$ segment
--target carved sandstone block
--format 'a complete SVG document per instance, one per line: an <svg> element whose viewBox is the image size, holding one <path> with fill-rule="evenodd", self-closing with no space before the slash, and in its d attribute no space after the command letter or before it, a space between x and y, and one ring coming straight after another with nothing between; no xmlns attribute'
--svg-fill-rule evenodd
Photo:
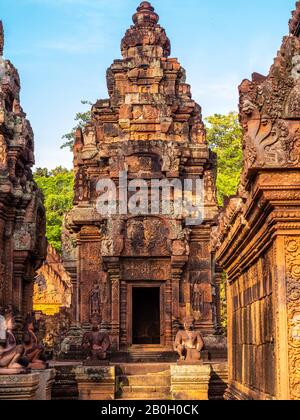
<svg viewBox="0 0 300 420"><path fill-rule="evenodd" d="M115 400L115 367L99 366L101 367L78 367L75 372L78 385L79 395L79 400L91 400L95 401L108 400Z"/></svg>
<svg viewBox="0 0 300 420"><path fill-rule="evenodd" d="M51 400L52 387L55 381L56 373L55 369L48 369L46 370L38 371L39 375L39 386L37 391L37 395L36 399L38 400L47 401Z"/></svg>
<svg viewBox="0 0 300 420"><path fill-rule="evenodd" d="M210 365L203 365L200 364L196 365L171 365L171 394L173 400L208 400L209 385L211 374L211 369Z"/></svg>
<svg viewBox="0 0 300 420"><path fill-rule="evenodd" d="M23 375L18 375L0 376L0 400L36 400L39 384L40 377L38 373Z"/></svg>

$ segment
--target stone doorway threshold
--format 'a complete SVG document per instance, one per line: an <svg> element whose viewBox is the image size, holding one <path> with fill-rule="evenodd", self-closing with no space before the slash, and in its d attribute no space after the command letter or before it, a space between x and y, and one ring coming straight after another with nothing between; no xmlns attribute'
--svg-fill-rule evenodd
<svg viewBox="0 0 300 420"><path fill-rule="evenodd" d="M173 363L177 361L178 357L176 353L172 350L162 346L142 345L134 345L126 351L120 351L116 353L111 355L111 362L132 363L156 363L154 362L163 363Z"/></svg>

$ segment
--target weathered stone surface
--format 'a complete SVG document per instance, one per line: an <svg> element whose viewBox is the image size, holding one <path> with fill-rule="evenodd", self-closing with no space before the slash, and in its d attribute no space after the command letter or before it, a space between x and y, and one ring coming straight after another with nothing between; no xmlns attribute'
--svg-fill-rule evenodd
<svg viewBox="0 0 300 420"><path fill-rule="evenodd" d="M300 219L300 187L299 134L300 130L299 93L299 61L300 53L299 24L300 2L290 24L290 36L284 38L282 46L268 76L253 75L252 81L244 81L240 87L240 117L244 132L244 169L238 196L231 199L220 218L218 231L213 234L217 253L217 263L226 270L228 278L228 294L229 386L226 399L300 399L300 380L299 363L300 353L299 318L300 295L299 291Z"/></svg>
<svg viewBox="0 0 300 420"><path fill-rule="evenodd" d="M209 400L213 401L217 401L224 400L226 391L228 386L228 364L223 362L224 363L217 363L211 365L211 375L209 387Z"/></svg>
<svg viewBox="0 0 300 420"><path fill-rule="evenodd" d="M33 309L36 311L40 311L44 314L50 316L58 314L61 307L70 308L72 296L72 285L71 278L64 268L61 257L51 245L48 245L47 254L47 259L39 270L35 279L33 301Z"/></svg>
<svg viewBox="0 0 300 420"><path fill-rule="evenodd" d="M177 400L201 400L203 401L208 400L209 384L211 376L211 369L210 365L203 365L199 364L197 365L171 365L171 391L172 399Z"/></svg>
<svg viewBox="0 0 300 420"><path fill-rule="evenodd" d="M53 385L55 381L56 372L55 369L48 369L46 370L38 371L39 377L39 387L38 387L36 399L46 401L51 400L52 390Z"/></svg>
<svg viewBox="0 0 300 420"><path fill-rule="evenodd" d="M0 400L36 400L39 383L39 373L33 373L35 374L20 375L0 376Z"/></svg>
<svg viewBox="0 0 300 420"><path fill-rule="evenodd" d="M79 398L77 381L76 380L76 374L75 370L77 366L75 365L77 364L73 362L65 365L63 364L58 364L56 363L52 365L55 369L56 373L55 382L52 388L52 400L57 401L61 400L66 401L75 401ZM77 365L81 367L81 362Z"/></svg>
<svg viewBox="0 0 300 420"><path fill-rule="evenodd" d="M15 311L19 311L21 315L27 314L32 308L33 282L36 271L40 266L46 254L45 223L45 213L41 193L33 180L31 169L34 163L34 141L32 129L20 105L20 79L17 71L11 63L3 58L4 37L2 22L0 28L0 306L12 305Z"/></svg>
<svg viewBox="0 0 300 420"><path fill-rule="evenodd" d="M158 23L158 17L149 2L143 2L134 16L134 24L126 33L121 46L123 58L115 61L107 71L108 99L97 101L93 107L91 120L83 130L78 129L74 148L75 190L74 209L66 216L64 234L64 254L67 260L66 267L72 276L74 317L82 323L90 322L91 312L95 313L95 302L91 301L92 292L98 285L99 297L96 312L109 325L114 350L126 350L134 344L155 344L170 350L178 329L186 316L195 316L197 329L205 335L214 333L218 325L216 302L213 295L217 286L213 284L214 280L209 243L212 226L218 212L215 188L215 156L209 151L200 107L192 98L190 86L185 82L185 71L176 59L170 57L170 42L164 30ZM99 193L96 189L97 181L104 178L117 181L120 171L127 171L129 180L144 178L150 183L151 179L167 181L201 178L205 185L205 212L203 225L186 228L184 216L177 217L172 209L166 216L160 209L156 216L130 215L124 214L108 217L97 214L96 203ZM152 320L152 325L139 325L138 339L134 336L133 315L135 304L134 289L149 290L147 296L154 296L154 288L160 292L155 306L161 312ZM148 306L135 320L152 312Z"/></svg>
<svg viewBox="0 0 300 420"><path fill-rule="evenodd" d="M116 395L117 399L130 400L166 400L170 399L170 364L158 363L153 364L141 363L118 365L116 368L116 385L117 383Z"/></svg>
<svg viewBox="0 0 300 420"><path fill-rule="evenodd" d="M79 400L115 400L116 384L115 367L77 367L75 373L76 371L76 378L78 386Z"/></svg>

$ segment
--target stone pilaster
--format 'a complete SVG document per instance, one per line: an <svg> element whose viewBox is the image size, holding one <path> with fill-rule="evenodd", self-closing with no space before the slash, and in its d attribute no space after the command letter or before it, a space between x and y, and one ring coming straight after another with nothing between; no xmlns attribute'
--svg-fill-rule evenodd
<svg viewBox="0 0 300 420"><path fill-rule="evenodd" d="M51 400L52 392L52 388L55 381L56 372L55 369L48 369L46 370L38 371L39 377L39 387L37 391L37 395L36 399L38 400L47 401Z"/></svg>
<svg viewBox="0 0 300 420"><path fill-rule="evenodd" d="M105 257L104 261L109 277L110 288L111 300L111 320L110 324L111 326L111 330L110 335L112 340L112 344L115 350L119 350L120 344L120 263L119 258L109 257Z"/></svg>

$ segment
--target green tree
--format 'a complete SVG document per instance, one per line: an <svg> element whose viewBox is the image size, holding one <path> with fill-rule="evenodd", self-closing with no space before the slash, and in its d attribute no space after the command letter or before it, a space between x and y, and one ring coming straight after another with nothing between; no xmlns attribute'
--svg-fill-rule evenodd
<svg viewBox="0 0 300 420"><path fill-rule="evenodd" d="M60 166L52 171L37 169L34 174L34 178L40 188L43 192L45 200L46 215L47 223L47 238L50 244L60 253L62 249L61 241L62 225L64 214L72 208L73 202L74 173Z"/></svg>
<svg viewBox="0 0 300 420"><path fill-rule="evenodd" d="M37 168L35 171L35 176L42 177L49 177L50 175L50 173L48 169L46 168Z"/></svg>
<svg viewBox="0 0 300 420"><path fill-rule="evenodd" d="M74 120L76 123L75 127L68 133L64 135L63 134L62 140L63 138L64 142L61 147L61 149L68 148L72 151L75 140L76 134L76 130L79 128L84 128L84 127L89 120L90 122L91 116L91 110L87 110L86 112L81 112L77 113ZM84 105L88 105L92 106L92 103L88 101L82 101L80 102Z"/></svg>
<svg viewBox="0 0 300 420"><path fill-rule="evenodd" d="M224 198L236 194L240 179L242 167L242 132L237 113L232 112L226 115L216 114L207 118L206 117L207 127L207 137L210 148L217 154L218 162L218 172L217 183L218 201L220 205L223 205Z"/></svg>

